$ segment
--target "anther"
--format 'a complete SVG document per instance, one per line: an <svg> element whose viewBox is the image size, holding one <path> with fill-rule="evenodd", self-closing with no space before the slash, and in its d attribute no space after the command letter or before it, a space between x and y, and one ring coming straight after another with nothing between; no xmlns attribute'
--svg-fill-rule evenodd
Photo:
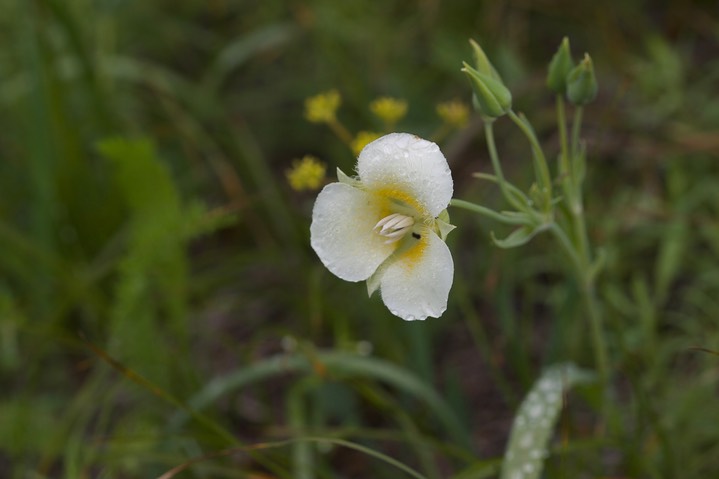
<svg viewBox="0 0 719 479"><path fill-rule="evenodd" d="M396 213L394 213L382 219L374 226L374 231L388 239L384 242L387 244L395 242L401 239L411 229L415 222L412 217Z"/></svg>

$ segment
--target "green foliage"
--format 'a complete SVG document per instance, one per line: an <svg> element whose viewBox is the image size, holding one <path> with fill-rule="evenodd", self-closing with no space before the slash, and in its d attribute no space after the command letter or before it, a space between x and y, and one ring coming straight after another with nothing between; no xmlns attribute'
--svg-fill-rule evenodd
<svg viewBox="0 0 719 479"><path fill-rule="evenodd" d="M490 170L477 120L440 144L450 161L458 195L499 214L478 222L465 211L451 211L457 230L447 237L457 265L449 309L441 320L412 325L390 317L378 298L367 298L363 285L342 283L325 271L308 246L308 224L314 198L284 186L284 172L295 158L307 153L351 173L354 155L325 129L302 120L304 98L335 87L343 94L342 117L352 131L380 128L367 105L382 95L406 99L410 109L398 128L428 137L436 127L435 104L457 98L469 103L472 93L458 68L471 51L466 39L477 38L511 91L520 124L532 144L505 117L495 121L494 132L505 175L523 188L508 194L548 212L564 189L552 180L531 192L529 185L543 147L550 165L559 149L551 95L544 90L547 63L562 35L571 38L574 53L590 52L600 88L596 100L585 108L586 169L585 200L589 242L597 247L597 294L607 326L612 388L604 429L597 429L601 394L583 388L562 406L561 443L547 446L546 477L716 477L719 470L719 409L715 407L719 342L719 176L716 133L719 123L717 21L700 1L658 6L646 16L646 2L624 2L614 10L595 2L578 2L563 10L539 3L530 9L500 2L404 2L164 1L9 0L0 3L0 322L0 477L155 477L183 465L182 477L456 477L498 477L516 410L546 365L569 361L595 369L578 282L565 276L569 266L544 235L524 226L529 218L508 212L493 177L478 183L471 175ZM521 249L495 249L490 230L510 246L526 243Z"/></svg>
<svg viewBox="0 0 719 479"><path fill-rule="evenodd" d="M147 140L109 139L99 143L98 148L101 154L113 162L119 190L130 209L127 230L127 250L118 266L118 276L114 290L110 316L110 336L113 340L111 351L133 368L151 368L146 374L164 388L169 388L173 381L168 369L173 365L163 360L173 352L164 338L173 338L175 350L184 354L188 346L187 306L188 268L186 253L187 243L197 231L204 213L202 209L181 206L179 195L167 169L158 159L151 143Z"/></svg>
<svg viewBox="0 0 719 479"><path fill-rule="evenodd" d="M564 395L568 389L578 383L587 382L592 379L591 374L581 370L572 364L554 365L544 372L534 385L522 403L514 418L507 448L505 453L500 477L504 479L530 479L542 477L543 461L549 454L549 443L557 420L564 403Z"/></svg>

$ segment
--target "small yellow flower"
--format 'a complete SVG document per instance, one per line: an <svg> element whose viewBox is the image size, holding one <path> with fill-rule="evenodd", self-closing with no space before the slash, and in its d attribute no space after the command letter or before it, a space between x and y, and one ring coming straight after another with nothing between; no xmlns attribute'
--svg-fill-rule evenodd
<svg viewBox="0 0 719 479"><path fill-rule="evenodd" d="M437 105L436 110L439 117L450 126L457 128L462 128L467 124L469 117L469 108L463 103L457 100L446 102L444 102Z"/></svg>
<svg viewBox="0 0 719 479"><path fill-rule="evenodd" d="M341 103L341 97L338 91L334 89L305 99L305 118L312 123L330 123L336 120L336 112Z"/></svg>
<svg viewBox="0 0 719 479"><path fill-rule="evenodd" d="M393 125L405 116L408 106L406 101L389 97L382 97L375 100L370 103L370 109L376 116L389 125Z"/></svg>
<svg viewBox="0 0 719 479"><path fill-rule="evenodd" d="M295 160L291 169L286 171L287 179L292 189L296 191L311 190L316 190L320 188L325 177L326 165L322 163L316 158L310 155L306 155L300 160Z"/></svg>
<svg viewBox="0 0 719 479"><path fill-rule="evenodd" d="M351 143L350 146L354 154L358 155L366 145L375 140L379 138L381 134L373 132L367 131L359 131Z"/></svg>

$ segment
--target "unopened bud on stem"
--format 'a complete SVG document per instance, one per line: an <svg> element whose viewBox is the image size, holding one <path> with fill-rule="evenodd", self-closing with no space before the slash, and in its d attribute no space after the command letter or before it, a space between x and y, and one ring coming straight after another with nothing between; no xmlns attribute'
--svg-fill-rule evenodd
<svg viewBox="0 0 719 479"><path fill-rule="evenodd" d="M512 103L512 98L511 93L500 80L489 75L480 72L465 62L462 71L467 74L474 92L474 99L475 106L480 113L486 117L493 119L504 115L511 109Z"/></svg>
<svg viewBox="0 0 719 479"><path fill-rule="evenodd" d="M547 81L548 88L558 94L565 94L567 86L567 77L569 73L574 67L574 63L571 54L570 46L568 38L564 37L560 46L550 62L548 70Z"/></svg>
<svg viewBox="0 0 719 479"><path fill-rule="evenodd" d="M567 98L573 103L577 105L583 105L592 101L596 96L598 87L593 68L593 64L590 56L585 53L584 59L573 69L569 73L567 77Z"/></svg>
<svg viewBox="0 0 719 479"><path fill-rule="evenodd" d="M473 55L475 62L475 69L479 72L501 82L503 81L500 76L478 43L472 39L468 40L473 50Z"/></svg>

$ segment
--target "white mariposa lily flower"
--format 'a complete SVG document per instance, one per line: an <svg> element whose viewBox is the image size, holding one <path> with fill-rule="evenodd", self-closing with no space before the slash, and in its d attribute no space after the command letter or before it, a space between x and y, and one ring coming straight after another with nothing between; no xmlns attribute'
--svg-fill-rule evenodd
<svg viewBox="0 0 719 479"><path fill-rule="evenodd" d="M370 296L378 287L385 304L393 314L407 320L420 320L429 317L439 317L446 309L448 296L453 280L454 267L450 252L444 241L445 235L455 227L448 224L446 210L453 193L453 183L447 161L436 144L407 133L392 133L370 143L360 152L356 167L358 178L350 178L338 170L339 183L330 183L320 192L313 209L311 229L311 245L325 266L339 278L353 282L366 280Z"/></svg>

